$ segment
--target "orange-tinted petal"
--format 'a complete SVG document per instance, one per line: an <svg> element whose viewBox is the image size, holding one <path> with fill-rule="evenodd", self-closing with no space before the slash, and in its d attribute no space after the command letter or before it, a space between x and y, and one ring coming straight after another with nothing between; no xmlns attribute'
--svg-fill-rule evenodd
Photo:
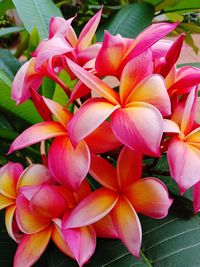
<svg viewBox="0 0 200 267"><path fill-rule="evenodd" d="M113 222L117 232L118 232L119 237L125 245L127 248L134 256L139 257L140 248L141 244L142 236L142 232L140 222L137 215L135 211L127 199L123 197L120 197L118 201L111 214L112 214Z"/></svg>
<svg viewBox="0 0 200 267"><path fill-rule="evenodd" d="M142 154L125 146L124 146L119 155L117 165L117 175L119 184L121 189L123 189L127 187L133 183L141 178L142 170Z"/></svg>
<svg viewBox="0 0 200 267"><path fill-rule="evenodd" d="M51 235L52 230L51 227L49 227L38 233L29 235L25 235L21 242L20 243L17 249L14 260L14 267L23 267L21 266L31 267L40 257L45 250L49 242Z"/></svg>
<svg viewBox="0 0 200 267"><path fill-rule="evenodd" d="M105 188L101 188L97 190L96 190L90 194L80 202L72 212L64 223L63 226L64 229L80 227L84 226L89 225L99 220L105 216L112 210L116 203L118 198L118 194L115 192L111 190Z"/></svg>
<svg viewBox="0 0 200 267"><path fill-rule="evenodd" d="M147 177L147 178L139 180L127 189L124 193L136 211L145 215L148 216L155 218L161 218L165 217L168 213L169 208L172 203L172 199L169 198L168 191L165 185L159 180L155 178L151 177Z"/></svg>
<svg viewBox="0 0 200 267"><path fill-rule="evenodd" d="M118 185L117 180L116 169L109 163L104 159L99 156L93 155L91 155L91 162L90 169L90 173L94 178L97 181L102 185L112 190L118 190Z"/></svg>

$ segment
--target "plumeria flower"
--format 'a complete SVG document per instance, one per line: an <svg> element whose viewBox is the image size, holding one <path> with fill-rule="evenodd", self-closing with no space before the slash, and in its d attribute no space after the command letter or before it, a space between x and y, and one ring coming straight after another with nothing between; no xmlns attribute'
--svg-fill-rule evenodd
<svg viewBox="0 0 200 267"><path fill-rule="evenodd" d="M167 131L175 134L170 141L167 153L168 162L170 170L171 175L177 183L182 194L188 189L199 181L200 181L200 149L200 127L194 122L197 100L197 96L198 88L194 87L190 92L185 100L180 102L176 108L171 118L170 126L167 120L166 129Z"/></svg>
<svg viewBox="0 0 200 267"><path fill-rule="evenodd" d="M87 62L93 60L96 56L101 46L100 42L90 46L92 40L99 23L102 11L100 10L97 14L90 19L81 32L78 39L71 25L73 18L66 21L62 18L56 17L51 19L50 28L49 39L42 40L35 52L33 53L33 57L20 68L16 75L12 85L12 98L19 104L30 98L31 94L30 89L38 90L45 76L50 78L60 85L69 96L71 92L58 76L62 69L68 69L66 63L65 57L68 56L82 66ZM94 67L94 62L92 66Z"/></svg>
<svg viewBox="0 0 200 267"><path fill-rule="evenodd" d="M14 241L19 242L22 237L19 232L19 229L16 223L15 219L16 203L16 199L18 195L20 190L23 186L27 186L40 185L46 183L55 183L49 172L47 168L43 165L39 164L35 164L30 166L24 170L22 165L18 163L9 162L9 163L3 166L0 170L0 209L6 208L5 219L6 227L9 235Z"/></svg>
<svg viewBox="0 0 200 267"><path fill-rule="evenodd" d="M36 124L25 130L22 134L17 137L10 147L9 154L15 150L23 148L42 141L47 139L54 138L49 150L48 155L48 166L56 181L57 181L61 184L69 187L76 191L85 177L89 169L90 161L90 153L87 145L84 141L80 141L75 150L72 145L70 139L68 135L67 126L68 123L72 117L72 114L68 110L57 103L49 99L43 98L44 102L53 115L56 117L57 121L47 121Z"/></svg>
<svg viewBox="0 0 200 267"><path fill-rule="evenodd" d="M63 185L71 188L76 191L85 177L89 169L90 161L90 151L94 153L104 153L120 146L121 144L113 134L109 123L105 122L86 138L85 141L80 141L75 150L72 145L68 134L67 125L73 116L66 108L55 102L46 98L37 95L39 99L38 105L42 103L42 99L44 106L43 105L39 108L44 110L48 109L50 113L56 118L56 121L47 121L36 124L30 127L17 137L10 147L9 153L28 146L51 138L55 138L50 147L48 154L48 166L56 181Z"/></svg>
<svg viewBox="0 0 200 267"><path fill-rule="evenodd" d="M113 132L120 142L133 149L135 149L145 154L156 156L160 155L159 147L163 131L163 120L162 116L170 115L171 111L171 106L170 101L163 78L159 75L155 74L152 75L152 62L151 53L146 53L128 62L123 71L121 77L119 91L119 95L114 89L110 87L103 81L77 65L68 59L68 65L78 78L92 90L103 98L93 98L84 103L69 123L68 128L69 134L74 146L93 131L104 121L111 115L110 120L111 127Z"/></svg>
<svg viewBox="0 0 200 267"><path fill-rule="evenodd" d="M178 23L171 23L173 24L165 23L158 23L150 26L137 36L134 40L130 39L124 38L119 34L114 36L105 31L104 40L102 46L97 56L96 61L95 67L98 73L102 76L112 75L120 78L122 71L124 67L131 59L135 58L143 53L148 50L151 46L177 27Z"/></svg>
<svg viewBox="0 0 200 267"><path fill-rule="evenodd" d="M16 220L19 228L24 235L21 241L18 246L15 256L14 261L14 267L18 267L22 265L28 267L33 265L39 258L42 254L46 248L51 238L58 247L63 249L62 250L65 254L71 256L71 253L66 243L65 243L59 228L56 223L60 223L54 220L61 218L64 213L69 207L70 201L67 197L66 192L64 188L58 185L52 185L44 184L37 186L25 186L20 189L20 193L17 198L16 203Z"/></svg>
<svg viewBox="0 0 200 267"><path fill-rule="evenodd" d="M63 227L67 229L86 226L94 223L100 220L108 214L111 214L114 226L120 238L127 248L134 256L139 257L142 235L141 227L137 213L141 213L154 218L161 218L165 217L172 202L168 195L167 189L164 184L157 179L152 177L141 179L142 163L142 159L141 154L126 147L124 147L119 156L117 164L117 171L114 167L101 157L93 155L91 163L90 174L103 186L96 190L83 199L72 212L64 223Z"/></svg>

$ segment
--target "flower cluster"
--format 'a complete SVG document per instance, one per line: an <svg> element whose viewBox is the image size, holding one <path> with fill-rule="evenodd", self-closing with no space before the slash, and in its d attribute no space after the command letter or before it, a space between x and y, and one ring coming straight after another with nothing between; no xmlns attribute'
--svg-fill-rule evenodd
<svg viewBox="0 0 200 267"><path fill-rule="evenodd" d="M43 253L51 238L61 251L78 262L79 266L83 266L94 253L97 237L120 239L134 256L139 257L142 235L138 213L157 219L165 217L172 202L166 186L156 177L142 177L142 163L144 157L159 157L166 152L171 175L178 185L181 194L194 185L194 212L200 211L200 127L195 121L195 114L200 76L200 70L193 67L184 67L177 69L175 65L183 45L184 35L180 35L174 42L161 39L177 27L177 23L160 23L151 25L134 39L124 38L118 34L114 36L105 31L104 42L91 44L101 16L101 9L86 25L78 38L71 25L73 18L67 20L57 17L51 19L48 39L42 40L29 61L20 68L13 82L12 97L19 104L31 97L39 113L44 121L34 125L27 129L14 140L10 147L9 153L49 139L47 155L43 156L44 164L32 164L25 169L21 164L10 162L0 169L0 209L6 208L5 218L8 234L19 244L14 261L14 267L33 265ZM45 76L57 82L69 98L65 106L44 97L37 92ZM72 92L60 78L61 71L69 74L72 80L78 79ZM93 188L88 182L88 172L100 186ZM66 107L72 103L77 107L73 115Z"/></svg>

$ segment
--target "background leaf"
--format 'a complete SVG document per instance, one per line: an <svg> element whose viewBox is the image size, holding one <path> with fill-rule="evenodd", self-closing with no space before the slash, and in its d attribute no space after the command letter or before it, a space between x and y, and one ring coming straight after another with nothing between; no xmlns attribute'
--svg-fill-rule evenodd
<svg viewBox="0 0 200 267"><path fill-rule="evenodd" d="M0 17L8 10L14 8L14 6L12 2L12 0L1 0L0 3Z"/></svg>
<svg viewBox="0 0 200 267"><path fill-rule="evenodd" d="M41 39L46 38L48 35L48 30L50 19L53 16L62 16L61 12L52 1L53 0L22 0L24 1L18 0L13 0L13 2L21 19L23 22L25 27L30 34L34 27L36 27L40 35Z"/></svg>
<svg viewBox="0 0 200 267"><path fill-rule="evenodd" d="M6 28L1 28L0 31L0 37L2 36L6 36L5 35L14 33L19 32L24 30L24 28L22 27L10 27Z"/></svg>
<svg viewBox="0 0 200 267"><path fill-rule="evenodd" d="M148 3L143 2L141 3L135 3L128 5L126 5L119 10L116 14L116 15L110 18L105 24L101 25L101 26L97 32L97 37L98 41L102 41L103 40L104 30L105 29L111 33L111 34L115 35L119 33L120 34L124 37L134 37L138 34L149 25L150 25L154 16L154 6Z"/></svg>
<svg viewBox="0 0 200 267"><path fill-rule="evenodd" d="M199 266L200 233L200 217L198 216L192 217L191 210L184 209L184 213L182 214L177 210L180 209L180 202L176 202L168 216L164 219L156 220L142 216L140 218L143 230L143 239L141 256L140 260L135 259L126 249L120 241L116 240L102 240L98 241L97 248L95 253L87 266L90 267L101 267L105 266L112 267L130 266L143 267L187 267L189 266L194 267ZM49 254L49 267L64 267L66 266L75 267L79 266L75 262L71 260L59 251L53 247Z"/></svg>

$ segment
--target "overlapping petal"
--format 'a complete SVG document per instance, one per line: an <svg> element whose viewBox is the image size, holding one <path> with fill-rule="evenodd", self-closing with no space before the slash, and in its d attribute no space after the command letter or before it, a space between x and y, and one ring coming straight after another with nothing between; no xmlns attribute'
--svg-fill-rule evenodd
<svg viewBox="0 0 200 267"><path fill-rule="evenodd" d="M91 162L90 169L90 173L94 178L96 180L103 186L112 190L118 190L119 188L119 186L117 182L117 176L116 169L109 163L104 159L100 157L95 155L91 155Z"/></svg>
<svg viewBox="0 0 200 267"><path fill-rule="evenodd" d="M163 116L167 116L171 114L171 106L170 99L168 95L166 87L163 78L159 75L154 74L141 81L134 89L130 94L126 101L127 105L129 102L138 101L145 102L153 105L160 111Z"/></svg>
<svg viewBox="0 0 200 267"><path fill-rule="evenodd" d="M115 106L107 101L99 98L94 98L89 100L79 109L75 115L71 120L68 125L68 132L73 145L76 145L79 141L84 139L85 138L90 134L106 120L116 109L120 107L119 105Z"/></svg>
<svg viewBox="0 0 200 267"><path fill-rule="evenodd" d="M44 140L58 136L67 135L66 129L60 124L61 123L50 121L52 122L42 122L34 125L30 127L17 137L11 145L8 154L16 150L21 149Z"/></svg>
<svg viewBox="0 0 200 267"><path fill-rule="evenodd" d="M36 262L45 250L49 242L51 235L52 229L53 228L49 227L36 234L26 235L24 236L17 249L14 260L14 267L19 267L23 266L30 267Z"/></svg>
<svg viewBox="0 0 200 267"><path fill-rule="evenodd" d="M2 194L6 197L10 198L15 199L17 194L16 187L17 187L17 183L23 171L23 167L20 163L16 163L10 162L2 167L1 166L0 173L0 194Z"/></svg>
<svg viewBox="0 0 200 267"><path fill-rule="evenodd" d="M36 58L34 57L28 61L22 65L22 66L17 73L13 81L12 86L12 97L16 102L18 105L28 99L31 95L29 89L32 88L33 90L37 90L41 84L43 76L39 73L36 72L35 67Z"/></svg>
<svg viewBox="0 0 200 267"><path fill-rule="evenodd" d="M116 105L118 104L119 97L117 93L110 87L104 82L94 75L83 68L79 66L72 61L68 59L67 62L70 68L75 75L88 87L96 93L103 97L112 103Z"/></svg>
<svg viewBox="0 0 200 267"><path fill-rule="evenodd" d="M79 265L81 267L86 263L88 262L89 258L93 255L96 245L96 233L93 227L91 226L86 226L84 227L72 229L67 229L63 230L63 235L65 239L65 240L73 254Z"/></svg>
<svg viewBox="0 0 200 267"><path fill-rule="evenodd" d="M57 137L53 142L50 148L48 160L49 168L53 175L56 181L65 186L67 186L76 191L85 177L89 169L90 161L90 153L88 147L84 141L79 142L75 148L73 147L71 142L68 137Z"/></svg>
<svg viewBox="0 0 200 267"><path fill-rule="evenodd" d="M103 188L99 188L101 189L96 190L89 195L80 202L72 212L69 216L68 218L63 225L64 229L80 227L92 224L92 223L96 222L105 216L112 210L116 203L118 198L118 194L115 192L109 189Z"/></svg>
<svg viewBox="0 0 200 267"><path fill-rule="evenodd" d="M163 133L163 120L161 115L159 111L153 106L149 104L142 102L132 102L127 108L119 109L114 112L111 116L111 126L114 133L117 138L124 144L130 148L142 153L149 155L156 156L160 156L160 150L159 152L161 138Z"/></svg>
<svg viewBox="0 0 200 267"><path fill-rule="evenodd" d="M119 185L121 189L123 189L129 186L135 182L140 179L142 172L142 154L125 146L124 146L119 155L117 165L117 176Z"/></svg>
<svg viewBox="0 0 200 267"><path fill-rule="evenodd" d="M180 192L183 193L189 188L200 180L200 170L199 166L200 162L200 150L184 141L177 138L173 138L169 146L167 156L171 175L177 183L180 189Z"/></svg>
<svg viewBox="0 0 200 267"><path fill-rule="evenodd" d="M139 83L146 77L153 73L153 65L152 54L150 50L147 50L146 52L139 56L129 61L124 68L120 79L120 98L123 104L125 104L128 97L131 93L137 84Z"/></svg>
<svg viewBox="0 0 200 267"><path fill-rule="evenodd" d="M100 21L101 16L102 12L102 9L100 9L88 22L83 29L80 34L79 37L76 49L79 51L80 51L88 47L90 44L95 33L97 28Z"/></svg>
<svg viewBox="0 0 200 267"><path fill-rule="evenodd" d="M117 202L117 203L112 212L113 223L114 223L115 228L119 235L119 237L125 245L128 250L136 257L139 257L140 248L141 244L142 236L142 232L140 222L138 217L134 209L131 205L127 199L122 196L121 196Z"/></svg>
<svg viewBox="0 0 200 267"><path fill-rule="evenodd" d="M172 203L172 199L170 199L168 194L167 187L159 180L155 178L151 177L146 177L148 178L142 179L140 180L131 185L124 193L136 211L150 217L157 218L164 218L168 213L169 208Z"/></svg>

